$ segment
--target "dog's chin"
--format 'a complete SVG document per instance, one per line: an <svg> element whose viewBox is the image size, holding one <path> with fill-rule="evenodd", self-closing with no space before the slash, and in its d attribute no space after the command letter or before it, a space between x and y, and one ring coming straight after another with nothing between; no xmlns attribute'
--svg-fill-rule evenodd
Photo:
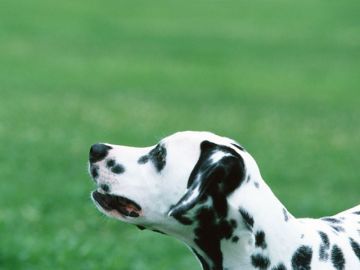
<svg viewBox="0 0 360 270"><path fill-rule="evenodd" d="M98 191L94 191L91 193L91 197L97 208L103 213L108 216L124 221L130 222L142 216L143 215L141 207L135 202L127 198L120 196L109 194L105 194Z"/></svg>

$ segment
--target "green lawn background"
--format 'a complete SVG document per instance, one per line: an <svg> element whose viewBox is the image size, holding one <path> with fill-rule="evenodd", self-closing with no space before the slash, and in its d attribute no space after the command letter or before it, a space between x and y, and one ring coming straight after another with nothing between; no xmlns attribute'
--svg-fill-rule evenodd
<svg viewBox="0 0 360 270"><path fill-rule="evenodd" d="M360 121L360 75L360 1L120 1L89 1L2 0L0 6L0 269L167 269L201 269L188 250L174 239L148 232L140 232L135 228L104 217L94 208L89 199L89 192L95 187L87 175L87 157L89 145L99 141L142 146L153 144L162 137L179 130L208 130L237 139L252 153L260 165L263 175L276 194L294 215L319 217L332 214L360 203Z"/></svg>

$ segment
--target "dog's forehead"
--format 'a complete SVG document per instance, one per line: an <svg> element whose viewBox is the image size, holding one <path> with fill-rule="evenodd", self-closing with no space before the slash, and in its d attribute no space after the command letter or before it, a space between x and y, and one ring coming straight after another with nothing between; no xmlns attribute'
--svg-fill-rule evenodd
<svg viewBox="0 0 360 270"><path fill-rule="evenodd" d="M233 141L228 138L219 136L215 134L210 132L198 131L185 131L181 132L178 132L163 139L162 142L169 145L172 144L190 144L199 145L204 141L210 141L216 144L228 144L232 142L230 141Z"/></svg>

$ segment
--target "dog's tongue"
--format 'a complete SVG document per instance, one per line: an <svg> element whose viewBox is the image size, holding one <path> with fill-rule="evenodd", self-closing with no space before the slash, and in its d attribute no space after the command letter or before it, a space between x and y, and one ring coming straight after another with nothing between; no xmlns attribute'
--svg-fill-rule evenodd
<svg viewBox="0 0 360 270"><path fill-rule="evenodd" d="M141 211L141 207L134 202L124 197L116 196L116 200L113 199L112 206L122 214L132 217L139 217Z"/></svg>
<svg viewBox="0 0 360 270"><path fill-rule="evenodd" d="M139 217L140 215L139 210L137 210L134 206L130 205L126 205L124 209L125 210L126 210L129 216L132 217Z"/></svg>

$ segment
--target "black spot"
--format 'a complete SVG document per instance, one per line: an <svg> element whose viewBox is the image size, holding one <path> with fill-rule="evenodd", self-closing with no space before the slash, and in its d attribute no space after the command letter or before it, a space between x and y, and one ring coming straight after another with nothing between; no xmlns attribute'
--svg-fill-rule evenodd
<svg viewBox="0 0 360 270"><path fill-rule="evenodd" d="M333 264L334 267L338 270L342 270L344 269L345 261L343 253L341 249L336 245L334 245L332 249L331 256L331 260Z"/></svg>
<svg viewBox="0 0 360 270"><path fill-rule="evenodd" d="M101 184L100 187L104 192L109 192L110 190L110 189L109 185L105 184Z"/></svg>
<svg viewBox="0 0 360 270"><path fill-rule="evenodd" d="M106 166L110 168L114 166L115 165L115 161L116 160L111 159L107 160L106 165Z"/></svg>
<svg viewBox="0 0 360 270"><path fill-rule="evenodd" d="M291 260L293 270L311 270L312 251L311 247L307 246L300 246L295 252L292 257L292 262Z"/></svg>
<svg viewBox="0 0 360 270"><path fill-rule="evenodd" d="M326 248L330 248L330 243L329 238L326 233L320 231L319 234L321 238L322 242L322 243Z"/></svg>
<svg viewBox="0 0 360 270"><path fill-rule="evenodd" d="M326 217L325 218L321 218L321 220L326 221L332 223L341 223L341 220L335 219L337 218Z"/></svg>
<svg viewBox="0 0 360 270"><path fill-rule="evenodd" d="M119 164L117 164L111 168L111 171L116 174L120 174L125 172L125 168L121 165Z"/></svg>
<svg viewBox="0 0 360 270"><path fill-rule="evenodd" d="M350 244L355 254L359 259L360 261L360 247L359 243L358 243L351 238L350 239Z"/></svg>
<svg viewBox="0 0 360 270"><path fill-rule="evenodd" d="M244 148L238 144L232 143L232 145L242 151L244 151Z"/></svg>
<svg viewBox="0 0 360 270"><path fill-rule="evenodd" d="M240 239L236 236L233 236L233 232L236 225L236 221L232 219L228 221L223 217L216 212L214 208L209 208L205 206L197 209L194 219L198 221L197 226L194 231L195 236L194 241L197 246L198 246L197 250L201 250L205 254L209 264L211 265L211 269L223 269L222 262L223 264L223 254L221 250L221 239L231 239L234 243Z"/></svg>
<svg viewBox="0 0 360 270"><path fill-rule="evenodd" d="M284 207L283 209L283 213L285 222L287 222L289 219L288 213L286 209Z"/></svg>
<svg viewBox="0 0 360 270"><path fill-rule="evenodd" d="M259 183L255 181L254 184L255 187L258 188L259 188Z"/></svg>
<svg viewBox="0 0 360 270"><path fill-rule="evenodd" d="M305 238L304 237L304 234L301 234L301 239Z"/></svg>
<svg viewBox="0 0 360 270"><path fill-rule="evenodd" d="M229 221L231 226L234 228L238 227L237 226L237 224L236 220L232 219L230 219L230 221Z"/></svg>
<svg viewBox="0 0 360 270"><path fill-rule="evenodd" d="M163 145L159 144L155 147L155 148L151 150L148 156L149 156L149 158L153 163L158 172L162 171L166 164L166 157L167 153L166 149Z"/></svg>
<svg viewBox="0 0 360 270"><path fill-rule="evenodd" d="M260 254L255 254L257 255L252 255L251 258L252 265L256 268L263 270L267 269L270 265L271 263L268 257L265 256Z"/></svg>
<svg viewBox="0 0 360 270"><path fill-rule="evenodd" d="M214 211L211 209L205 207L198 210L196 216L196 220L198 220L198 227L194 230L195 236L194 241L197 245L207 256L211 261L213 265L211 269L222 269L223 255L221 251L220 244L221 240L223 237L223 232L219 228L216 221L216 217Z"/></svg>
<svg viewBox="0 0 360 270"><path fill-rule="evenodd" d="M328 235L325 233L320 231L319 233L321 240L319 251L319 259L322 261L327 261L329 257L330 243Z"/></svg>
<svg viewBox="0 0 360 270"><path fill-rule="evenodd" d="M250 216L250 215L245 209L241 208L240 207L239 211L243 219L245 225L248 230L252 231L252 230L254 224L254 220L252 216Z"/></svg>
<svg viewBox="0 0 360 270"><path fill-rule="evenodd" d="M282 263L278 264L278 265L271 268L271 270L286 270L286 268L284 264Z"/></svg>
<svg viewBox="0 0 360 270"><path fill-rule="evenodd" d="M149 160L149 156L147 155L143 155L145 156L140 157L138 161L139 164L146 164Z"/></svg>
<svg viewBox="0 0 360 270"><path fill-rule="evenodd" d="M246 182L248 183L251 179L251 176L249 175L248 174Z"/></svg>
<svg viewBox="0 0 360 270"><path fill-rule="evenodd" d="M234 232L234 227L229 222L225 220L221 220L218 225L218 231L219 229L222 233L222 237L228 239L230 239L232 236L233 230Z"/></svg>
<svg viewBox="0 0 360 270"><path fill-rule="evenodd" d="M91 174L93 178L97 178L99 176L98 171L98 167L96 166L91 166L90 171Z"/></svg>
<svg viewBox="0 0 360 270"><path fill-rule="evenodd" d="M264 231L257 231L255 235L255 243L256 247L260 247L260 248L264 249L268 246L267 245L265 241L265 235Z"/></svg>
<svg viewBox="0 0 360 270"><path fill-rule="evenodd" d="M360 215L360 211L355 211L357 212L353 212L353 214L358 215Z"/></svg>
<svg viewBox="0 0 360 270"><path fill-rule="evenodd" d="M332 228L337 232L344 232L345 230L343 227L339 226L331 225Z"/></svg>
<svg viewBox="0 0 360 270"><path fill-rule="evenodd" d="M234 243L237 243L239 241L239 237L238 236L234 236L232 239L233 244Z"/></svg>

